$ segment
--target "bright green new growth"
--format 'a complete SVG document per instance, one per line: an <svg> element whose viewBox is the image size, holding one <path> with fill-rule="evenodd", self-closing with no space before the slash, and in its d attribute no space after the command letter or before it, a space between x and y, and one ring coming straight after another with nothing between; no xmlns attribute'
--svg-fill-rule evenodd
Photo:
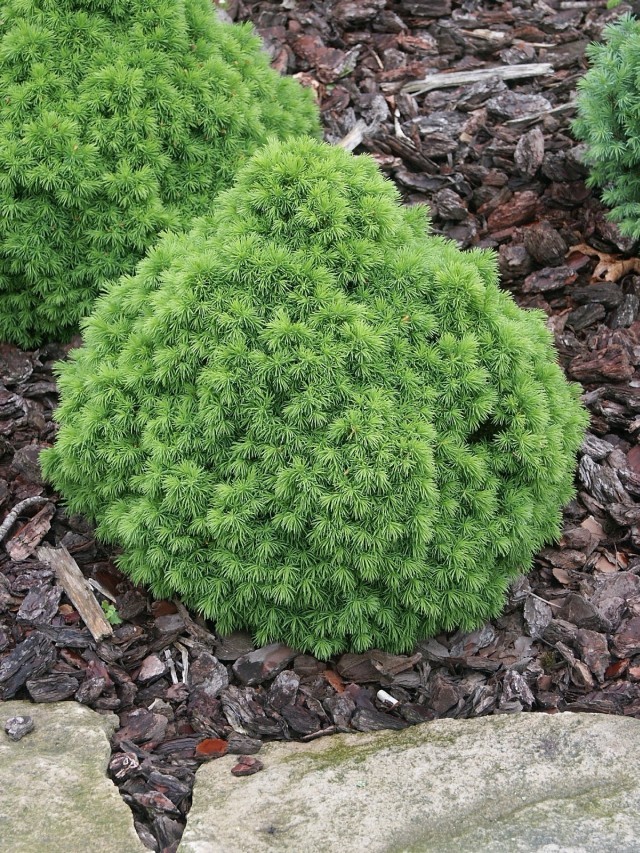
<svg viewBox="0 0 640 853"><path fill-rule="evenodd" d="M619 225L622 233L640 239L640 22L631 15L625 15L604 29L604 42L588 45L587 54L591 61L591 68L578 84L578 118L572 123L575 136L587 143L586 161L590 168L589 185L602 187L602 200L611 210L610 215Z"/></svg>
<svg viewBox="0 0 640 853"><path fill-rule="evenodd" d="M0 338L29 348L47 338L68 336L91 307L102 282L132 271L162 229L188 227L191 218L210 209L215 193L229 186L241 163L272 134L281 139L294 134L320 132L312 97L294 81L275 74L251 29L219 23L210 0L7 0L0 8Z"/></svg>
<svg viewBox="0 0 640 853"><path fill-rule="evenodd" d="M120 567L159 596L176 594L216 622L219 633L248 627L260 644L278 639L323 658L343 650L377 647L399 652L441 629L471 629L502 610L509 581L530 566L532 552L558 533L561 506L571 497L574 457L586 422L576 389L560 373L542 314L522 311L497 285L495 257L485 251L460 252L453 243L426 235L424 209L400 207L397 194L371 161L308 139L267 145L248 162L234 188L221 196L213 212L186 235L165 237L139 266L102 296L85 326L85 342L60 369L59 438L42 456L45 475L61 490L71 510L96 518L100 537L124 546Z"/></svg>

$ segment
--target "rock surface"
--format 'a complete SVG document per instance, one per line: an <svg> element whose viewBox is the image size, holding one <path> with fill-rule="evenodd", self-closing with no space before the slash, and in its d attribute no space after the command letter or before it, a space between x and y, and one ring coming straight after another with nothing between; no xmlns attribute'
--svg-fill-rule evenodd
<svg viewBox="0 0 640 853"><path fill-rule="evenodd" d="M114 714L104 716L73 702L38 705L23 701L0 702L0 834L2 849L14 853L68 853L73 850L89 853L134 853L145 850L134 829L132 814L121 798L116 787L106 774L110 753L109 738L118 723ZM11 717L28 715L34 719L35 728L18 742L11 741L4 731L4 723Z"/></svg>
<svg viewBox="0 0 640 853"><path fill-rule="evenodd" d="M633 719L591 714L560 713L503 715L464 721L445 719L396 732L336 736L309 743L266 744L261 753L265 770L247 778L235 778L229 771L238 758L230 755L199 768L192 807L178 853L231 853L315 850L331 853L364 850L388 853L476 853L483 850L498 853L570 851L576 853L627 853L637 850L637 816L640 805L640 785L634 771L640 758L640 722Z"/></svg>

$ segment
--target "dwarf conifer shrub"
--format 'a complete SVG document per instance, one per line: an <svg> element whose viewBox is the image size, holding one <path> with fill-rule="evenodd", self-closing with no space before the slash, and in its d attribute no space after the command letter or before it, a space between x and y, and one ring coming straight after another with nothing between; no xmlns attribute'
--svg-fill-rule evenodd
<svg viewBox="0 0 640 853"><path fill-rule="evenodd" d="M631 15L626 15L606 27L603 33L604 42L588 45L587 54L591 61L591 68L578 84L578 116L573 125L575 135L587 144L586 159L590 169L588 185L602 187L602 200L611 210L611 218L618 222L622 233L640 239L640 22Z"/></svg>
<svg viewBox="0 0 640 853"><path fill-rule="evenodd" d="M310 96L294 81L275 74L251 29L218 22L210 0L6 0L0 10L0 338L29 348L47 337L66 337L89 310L102 282L131 271L162 229L186 227L192 216L208 209L215 193L229 186L238 167L270 135L282 138L298 133L318 133L318 119Z"/></svg>
<svg viewBox="0 0 640 853"><path fill-rule="evenodd" d="M586 423L576 387L564 381L541 314L521 310L498 287L494 255L480 250L462 254L452 242L426 235L424 210L400 207L396 192L371 161L308 139L269 144L250 160L235 185L187 235L166 235L136 270L101 297L85 326L84 343L59 370L61 395L58 442L41 456L46 476L60 489L72 511L86 513L98 522L99 536L123 546L122 569L163 597L174 593L215 621L221 633L246 626L261 643L277 639L324 657L348 648L404 651L440 629L473 628L501 610L510 579L528 568L533 551L558 534L561 505L571 497L574 456Z"/></svg>

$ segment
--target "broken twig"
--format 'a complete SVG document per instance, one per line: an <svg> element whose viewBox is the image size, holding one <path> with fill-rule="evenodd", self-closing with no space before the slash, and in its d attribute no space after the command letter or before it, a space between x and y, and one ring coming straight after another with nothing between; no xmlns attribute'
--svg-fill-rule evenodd
<svg viewBox="0 0 640 853"><path fill-rule="evenodd" d="M337 147L341 147L348 151L352 151L362 143L367 126L365 122L360 119L356 123L352 129L341 139L336 143Z"/></svg>
<svg viewBox="0 0 640 853"><path fill-rule="evenodd" d="M402 86L401 92L406 93L419 94L438 89L458 86L468 83L473 83L495 78L503 80L512 80L545 75L552 73L554 69L550 63L534 63L518 65L498 66L470 71L456 72L451 73L445 72L430 75L421 80L411 81Z"/></svg>
<svg viewBox="0 0 640 853"><path fill-rule="evenodd" d="M73 557L69 553L63 546L56 548L46 545L38 547L37 554L38 558L53 568L59 582L76 609L96 642L112 636L113 630L111 625L106 618L94 595L92 590Z"/></svg>
<svg viewBox="0 0 640 853"><path fill-rule="evenodd" d="M48 498L44 496L33 496L25 499L19 502L9 513L0 527L0 542L5 538L12 525L23 511L31 506L41 503L46 503Z"/></svg>

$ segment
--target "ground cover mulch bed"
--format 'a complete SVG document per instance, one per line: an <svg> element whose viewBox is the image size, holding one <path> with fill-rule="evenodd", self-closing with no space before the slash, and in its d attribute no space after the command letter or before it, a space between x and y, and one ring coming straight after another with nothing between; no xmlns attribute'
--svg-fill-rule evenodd
<svg viewBox="0 0 640 853"><path fill-rule="evenodd" d="M419 644L412 656L374 652L320 661L279 644L257 650L243 633L224 638L176 602L153 602L116 570L113 553L96 542L92 528L81 518L67 516L39 475L38 452L53 440L56 388L51 366L70 349L53 344L31 353L0 346L0 510L6 518L0 557L0 699L73 700L120 717L109 772L133 811L140 837L151 850L175 851L183 830L197 766L226 752L239 755L234 774L259 772L261 743L267 740L309 740L338 732L398 729L440 717L464 718L495 713L581 711L640 716L640 449L635 441L640 429L640 263L636 246L607 221L597 196L586 187L582 151L569 132L577 80L585 71L584 49L619 12L588 0L510 3L434 0L243 3L230 0L225 15L254 21L277 68L315 88L329 141L372 154L409 203L429 204L435 229L465 247L492 247L498 252L503 282L522 306L544 309L555 334L560 360L570 378L582 382L592 421L576 472L577 498L565 509L563 538L537 555L533 572L515 584L504 615L472 634L442 635ZM43 542L65 546L92 584L98 600L114 604L122 620L110 637L96 643L36 548ZM441 73L477 73L466 83L441 88ZM26 498L42 498L27 505L12 524L10 511Z"/></svg>

